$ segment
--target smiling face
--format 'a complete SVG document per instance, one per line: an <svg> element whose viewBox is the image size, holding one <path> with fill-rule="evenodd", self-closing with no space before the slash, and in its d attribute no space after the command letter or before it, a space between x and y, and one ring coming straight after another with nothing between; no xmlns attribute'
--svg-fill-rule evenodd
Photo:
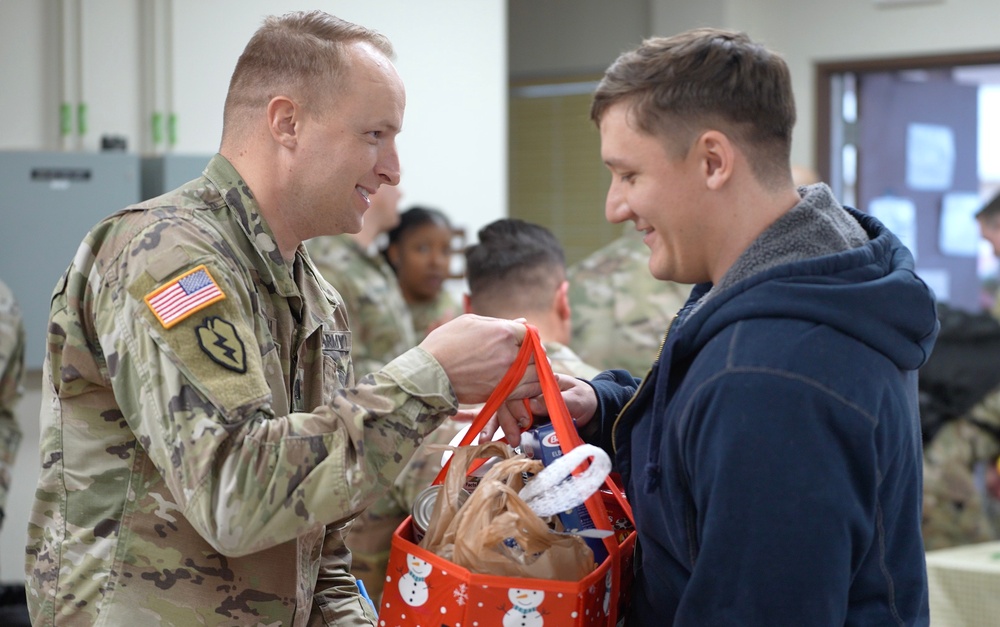
<svg viewBox="0 0 1000 627"><path fill-rule="evenodd" d="M650 250L649 269L655 278L686 283L695 283L709 280L705 241L707 225L701 201L701 179L698 160L693 153L681 156L669 153L663 139L637 130L631 122L628 101L620 101L606 110L600 121L601 157L613 176L606 200L606 219L614 224L632 220L637 229L645 233L644 241Z"/></svg>
<svg viewBox="0 0 1000 627"><path fill-rule="evenodd" d="M525 609L530 608L536 608L541 604L544 599L544 591L528 589L510 589L507 596L514 606Z"/></svg>
<svg viewBox="0 0 1000 627"><path fill-rule="evenodd" d="M357 232L361 229L362 217L371 204L369 196L383 185L398 185L400 168L395 139L401 128L405 101L403 84L391 62L368 43L349 43L347 68L329 104L320 110L306 111L302 118L296 156L289 165L291 181L286 209L297 233L304 240L315 236Z"/></svg>
<svg viewBox="0 0 1000 627"><path fill-rule="evenodd" d="M419 577L426 577L432 572L433 568L431 564L411 554L407 554L407 565L410 572Z"/></svg>

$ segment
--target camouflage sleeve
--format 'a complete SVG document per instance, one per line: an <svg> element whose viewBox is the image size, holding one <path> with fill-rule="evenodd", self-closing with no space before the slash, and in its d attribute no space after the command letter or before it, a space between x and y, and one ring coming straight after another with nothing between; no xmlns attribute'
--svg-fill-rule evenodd
<svg viewBox="0 0 1000 627"><path fill-rule="evenodd" d="M930 550L993 540L996 536L991 524L991 509L985 493L976 485L976 468L981 463L993 464L1000 452L1000 389L995 389L974 406L967 415L950 421L943 425L924 449L922 531L926 548Z"/></svg>
<svg viewBox="0 0 1000 627"><path fill-rule="evenodd" d="M666 329L676 314L684 306L693 286L658 280L648 270L649 251L636 232L630 233L567 269L567 276L570 284L569 299L572 315L572 337L570 346L585 362L602 369L625 369L637 375L645 373L656 358Z"/></svg>
<svg viewBox="0 0 1000 627"><path fill-rule="evenodd" d="M978 436L971 441L973 459L977 462L984 462L993 463L1000 454L1000 388L995 388L970 410L968 417L978 425Z"/></svg>
<svg viewBox="0 0 1000 627"><path fill-rule="evenodd" d="M24 367L25 335L19 308L6 289L0 291L0 513L5 510L10 483L10 475L20 443L22 435L13 410L22 393Z"/></svg>
<svg viewBox="0 0 1000 627"><path fill-rule="evenodd" d="M213 248L213 242L180 222L166 229L161 222L134 236L113 268L109 269L91 307L116 396L127 423L159 470L185 517L214 548L224 555L246 555L296 538L320 526L350 518L384 491L422 437L458 406L444 371L427 352L415 348L352 389L336 389L330 407L276 416L268 379L282 381L282 367L266 369L261 355L274 345L267 332L268 323L254 307L253 276ZM203 265L226 297L167 329L144 302L163 282ZM209 342L227 349L226 338L245 338L238 345L247 347L243 370L219 367L221 353L213 357ZM153 241L161 254L143 254Z"/></svg>

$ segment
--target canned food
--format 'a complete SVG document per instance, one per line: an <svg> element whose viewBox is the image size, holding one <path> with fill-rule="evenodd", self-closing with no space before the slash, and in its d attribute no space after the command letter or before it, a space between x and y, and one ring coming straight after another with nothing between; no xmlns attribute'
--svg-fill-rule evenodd
<svg viewBox="0 0 1000 627"><path fill-rule="evenodd" d="M486 460L472 471L467 477L463 489L465 493L470 494L474 491L488 471L492 467L502 458L494 456ZM460 493L459 498L460 499L459 506L464 502Z"/></svg>
<svg viewBox="0 0 1000 627"><path fill-rule="evenodd" d="M437 498L442 486L439 484L429 486L421 491L414 500L411 512L413 542L419 545L424 537L428 528Z"/></svg>

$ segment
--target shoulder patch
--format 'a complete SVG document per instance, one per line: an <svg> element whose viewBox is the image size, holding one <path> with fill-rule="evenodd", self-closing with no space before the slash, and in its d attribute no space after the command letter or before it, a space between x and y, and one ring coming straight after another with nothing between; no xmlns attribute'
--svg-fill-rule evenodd
<svg viewBox="0 0 1000 627"><path fill-rule="evenodd" d="M241 374L247 371L245 348L244 344L233 324L222 318L215 316L208 316L195 329L199 345L204 352L215 362L228 369Z"/></svg>
<svg viewBox="0 0 1000 627"><path fill-rule="evenodd" d="M225 295L204 264L202 264L155 289L144 297L145 302L162 326L168 329L195 313L214 303L224 299Z"/></svg>

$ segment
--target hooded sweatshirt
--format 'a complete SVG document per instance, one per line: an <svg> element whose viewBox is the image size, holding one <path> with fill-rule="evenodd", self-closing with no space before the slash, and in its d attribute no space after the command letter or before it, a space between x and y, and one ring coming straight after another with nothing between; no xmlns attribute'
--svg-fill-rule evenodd
<svg viewBox="0 0 1000 627"><path fill-rule="evenodd" d="M598 396L601 444L612 449L634 511L639 543L628 625L928 625L927 584L921 531L921 449L916 372L931 352L938 326L932 293L914 273L912 254L876 219L839 205L824 184L800 189L802 202L774 223L749 247L717 285L699 284L667 334L661 355L641 385L624 371L603 372L591 382Z"/></svg>

